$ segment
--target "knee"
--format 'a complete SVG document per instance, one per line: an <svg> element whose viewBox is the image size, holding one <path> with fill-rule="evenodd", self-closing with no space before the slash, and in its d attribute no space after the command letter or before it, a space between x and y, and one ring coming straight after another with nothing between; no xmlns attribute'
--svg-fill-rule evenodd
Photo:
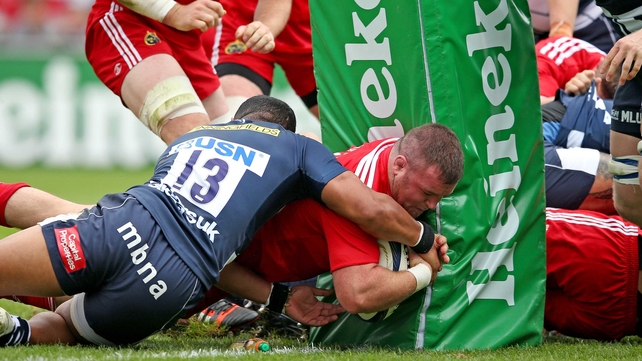
<svg viewBox="0 0 642 361"><path fill-rule="evenodd" d="M141 122L156 134L160 136L162 128L169 120L192 113L208 114L198 96L192 87L188 78L184 76L176 76L162 81L155 85L146 95L140 111L139 118Z"/></svg>
<svg viewBox="0 0 642 361"><path fill-rule="evenodd" d="M613 198L615 208L618 214L625 219L639 226L642 226L642 191L636 186L630 186L637 188L637 193L635 197L626 196L626 197L616 191Z"/></svg>

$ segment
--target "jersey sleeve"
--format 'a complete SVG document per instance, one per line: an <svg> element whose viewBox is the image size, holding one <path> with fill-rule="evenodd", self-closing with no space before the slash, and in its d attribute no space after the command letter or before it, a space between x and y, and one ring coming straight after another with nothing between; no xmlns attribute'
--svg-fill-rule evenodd
<svg viewBox="0 0 642 361"><path fill-rule="evenodd" d="M560 85L558 80L553 73L553 72L547 64L543 64L538 62L538 73L540 90L539 91L541 96L551 97L555 96L558 89L560 89Z"/></svg>
<svg viewBox="0 0 642 361"><path fill-rule="evenodd" d="M343 217L326 208L322 208L322 222L327 244L331 272L346 267L373 263L378 264L380 252L376 238L364 231L355 224Z"/></svg>
<svg viewBox="0 0 642 361"><path fill-rule="evenodd" d="M328 248L323 232L321 212L327 209L312 199L302 199L288 204L278 213L270 219L258 230L248 248L241 253L237 259L241 263L269 281L275 282L301 281L329 271Z"/></svg>
<svg viewBox="0 0 642 361"><path fill-rule="evenodd" d="M299 141L302 149L302 157L300 165L301 169L305 176L307 181L308 189L314 199L321 201L321 193L326 184L333 179L347 170L324 145L316 141L303 136L297 135Z"/></svg>

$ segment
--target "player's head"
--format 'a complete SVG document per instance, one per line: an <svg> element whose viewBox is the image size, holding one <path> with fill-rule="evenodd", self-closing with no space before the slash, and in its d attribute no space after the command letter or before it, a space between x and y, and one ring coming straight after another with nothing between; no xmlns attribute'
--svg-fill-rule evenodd
<svg viewBox="0 0 642 361"><path fill-rule="evenodd" d="M464 159L460 141L455 133L447 127L439 124L426 124L411 130L404 136L397 141L391 153L388 172L390 178L391 196L400 204L415 218L428 209L434 209L439 201L445 196L450 195L463 175Z"/></svg>
<svg viewBox="0 0 642 361"><path fill-rule="evenodd" d="M250 98L241 104L234 116L235 119L245 119L275 123L290 131L294 132L296 129L296 117L294 112L288 104L274 97L263 95L259 95Z"/></svg>

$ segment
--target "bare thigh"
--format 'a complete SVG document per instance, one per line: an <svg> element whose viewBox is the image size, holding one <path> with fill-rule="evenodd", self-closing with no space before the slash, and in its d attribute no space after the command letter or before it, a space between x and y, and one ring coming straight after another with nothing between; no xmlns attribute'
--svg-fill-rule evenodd
<svg viewBox="0 0 642 361"><path fill-rule="evenodd" d="M64 294L55 276L43 234L40 226L35 226L14 234L0 241L0 294L7 295L62 296Z"/></svg>
<svg viewBox="0 0 642 361"><path fill-rule="evenodd" d="M613 191L616 208L621 215L628 220L639 225L642 225L642 191L639 185L634 185L622 184L617 182L613 182ZM630 155L638 155L637 148L638 138L620 133L611 131L611 156L618 157Z"/></svg>
<svg viewBox="0 0 642 361"><path fill-rule="evenodd" d="M233 74L229 74L221 77L220 79L221 83L221 87L226 96L243 96L249 98L258 95L263 95L263 93L259 87L254 83L248 79L242 76Z"/></svg>
<svg viewBox="0 0 642 361"><path fill-rule="evenodd" d="M125 104L135 115L139 116L142 107L148 93L157 83L169 78L179 76L188 77L174 57L167 54L158 54L146 58L135 66L125 77L121 90L121 96ZM207 98L205 111L213 113L204 114L196 112L187 114L170 119L162 128L160 137L166 144L170 144L178 137L186 133L195 127L209 124L210 120L227 112L227 105L219 89Z"/></svg>
<svg viewBox="0 0 642 361"><path fill-rule="evenodd" d="M134 67L126 76L123 82L121 90L121 96L125 104L134 114L138 115L147 94L153 87L161 81L176 76L186 76L185 72L174 58L167 54L156 54L148 57L144 59Z"/></svg>
<svg viewBox="0 0 642 361"><path fill-rule="evenodd" d="M213 120L227 113L229 109L225 96L224 91L222 86L215 91L206 98L202 100L203 105L208 114L210 120Z"/></svg>

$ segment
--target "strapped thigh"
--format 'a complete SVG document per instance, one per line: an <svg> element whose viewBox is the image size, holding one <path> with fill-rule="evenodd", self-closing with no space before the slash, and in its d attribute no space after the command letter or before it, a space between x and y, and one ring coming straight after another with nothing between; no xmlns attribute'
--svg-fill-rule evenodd
<svg viewBox="0 0 642 361"><path fill-rule="evenodd" d="M633 156L612 157L609 163L609 171L613 176L614 181L621 184L639 185L639 175L638 164L640 159L640 155Z"/></svg>

